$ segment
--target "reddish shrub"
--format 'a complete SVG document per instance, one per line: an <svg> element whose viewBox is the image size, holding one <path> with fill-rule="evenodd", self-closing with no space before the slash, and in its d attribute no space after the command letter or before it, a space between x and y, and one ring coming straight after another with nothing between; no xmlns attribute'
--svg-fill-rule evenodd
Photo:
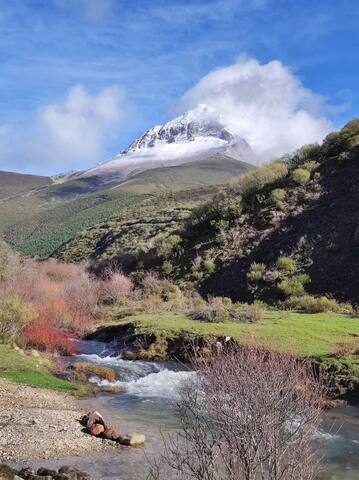
<svg viewBox="0 0 359 480"><path fill-rule="evenodd" d="M72 305L68 303L62 298L57 298L47 301L38 307L38 317L41 322L47 324L51 324L61 329L62 328L80 334L82 334L89 329L92 318L84 314L78 310Z"/></svg>
<svg viewBox="0 0 359 480"><path fill-rule="evenodd" d="M76 348L69 335L65 332L48 323L39 320L35 320L26 325L23 331L24 337L29 345L42 351L53 352L57 352L63 355L71 355L76 353Z"/></svg>

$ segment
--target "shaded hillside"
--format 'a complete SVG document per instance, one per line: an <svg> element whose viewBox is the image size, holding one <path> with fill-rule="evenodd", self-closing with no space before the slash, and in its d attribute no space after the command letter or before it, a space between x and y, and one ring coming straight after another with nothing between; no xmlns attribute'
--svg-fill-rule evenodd
<svg viewBox="0 0 359 480"><path fill-rule="evenodd" d="M153 268L182 282L196 284L205 295L224 296L244 300L263 299L270 302L288 302L296 300L306 294L325 294L356 303L359 299L359 212L359 120L353 120L340 131L330 134L321 145L304 146L296 152L259 169L247 172L219 190L210 201L195 208L186 219L154 244L142 254L133 268L137 270ZM128 235L128 224L118 224L115 230L117 240L113 243L118 260L126 250L121 239ZM125 242L136 242L142 233L134 230ZM101 238L110 246L106 231Z"/></svg>
<svg viewBox="0 0 359 480"><path fill-rule="evenodd" d="M222 232L222 241L215 240L213 245L217 264L216 272L206 278L201 285L202 293L248 299L258 297L266 299L283 298L283 291L278 290L278 259L284 256L294 259L298 273L305 272L310 278L304 289L310 293L333 295L336 299L349 300L355 303L359 301L359 212L359 121L353 121L338 134L329 135L321 147L305 150L288 159L289 171L285 176L254 191L246 198L242 199L243 206L242 219L238 218L236 224ZM251 284L249 273L254 263L264 265L262 275L256 285ZM198 239L193 239L189 231L188 242L193 249L198 246ZM303 178L296 178L295 172L302 169ZM195 255L207 254L200 247ZM305 177L303 170L310 172L310 178Z"/></svg>
<svg viewBox="0 0 359 480"><path fill-rule="evenodd" d="M30 175L17 173L0 171L0 198L4 198L23 193L42 187L47 187L52 183L51 178L43 176Z"/></svg>

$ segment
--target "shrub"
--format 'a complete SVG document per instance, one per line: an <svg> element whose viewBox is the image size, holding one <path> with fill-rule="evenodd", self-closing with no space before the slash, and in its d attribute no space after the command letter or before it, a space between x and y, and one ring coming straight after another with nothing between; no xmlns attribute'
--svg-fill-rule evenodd
<svg viewBox="0 0 359 480"><path fill-rule="evenodd" d="M294 259L291 258L286 256L282 256L277 259L277 263L278 269L282 272L286 274L290 274L295 272L297 268L297 265Z"/></svg>
<svg viewBox="0 0 359 480"><path fill-rule="evenodd" d="M316 313L329 312L349 314L353 314L353 309L351 305L347 304L342 304L338 303L335 299L331 299L325 296L316 297L309 295L305 295L300 297L292 297L286 301L286 305L288 308L300 310L309 313Z"/></svg>
<svg viewBox="0 0 359 480"><path fill-rule="evenodd" d="M173 265L169 260L168 262L167 260L163 262L162 267L163 272L167 274L168 276L173 270Z"/></svg>
<svg viewBox="0 0 359 480"><path fill-rule="evenodd" d="M76 353L76 349L74 344L71 340L69 335L50 324L39 320L35 320L24 326L23 333L28 345L29 345L39 350L49 352L56 352L63 355L72 355Z"/></svg>
<svg viewBox="0 0 359 480"><path fill-rule="evenodd" d="M131 280L123 274L119 273L112 273L109 277L98 283L97 287L100 293L100 299L103 303L108 304L113 304L120 300L130 298L133 292L133 284Z"/></svg>
<svg viewBox="0 0 359 480"><path fill-rule="evenodd" d="M302 168L298 168L294 170L293 170L291 174L291 178L296 184L304 186L310 179L310 172Z"/></svg>
<svg viewBox="0 0 359 480"><path fill-rule="evenodd" d="M303 166L303 164L312 160L319 157L321 152L321 146L318 144L309 144L301 147L290 157L288 162L291 167Z"/></svg>
<svg viewBox="0 0 359 480"><path fill-rule="evenodd" d="M0 339L6 343L15 341L21 333L22 329L26 323L31 322L36 317L36 313L32 305L23 303L20 300L16 295L14 295L6 299L0 301Z"/></svg>
<svg viewBox="0 0 359 480"><path fill-rule="evenodd" d="M159 276L156 272L149 272L144 276L141 282L145 293L157 293L161 290L162 286L162 281Z"/></svg>
<svg viewBox="0 0 359 480"><path fill-rule="evenodd" d="M159 233L154 239L154 244L156 248L158 255L166 258L179 246L182 240L180 236L175 234L169 235L166 233Z"/></svg>
<svg viewBox="0 0 359 480"><path fill-rule="evenodd" d="M305 295L305 290L304 285L310 282L310 277L306 274L299 274L292 277L283 279L279 283L277 287L279 291L287 297L293 297L291 296L299 297Z"/></svg>
<svg viewBox="0 0 359 480"><path fill-rule="evenodd" d="M250 267L250 269L248 273L247 272L247 277L248 281L252 283L256 283L263 279L263 275L266 269L266 265L262 263L259 263L253 262Z"/></svg>
<svg viewBox="0 0 359 480"><path fill-rule="evenodd" d="M285 177L288 173L288 168L286 164L281 162L274 162L259 168L248 172L241 176L236 180L232 181L231 188L237 193L245 197L257 192L267 185L271 184Z"/></svg>
<svg viewBox="0 0 359 480"><path fill-rule="evenodd" d="M240 308L239 313L237 320L238 321L246 323L255 323L259 322L264 319L263 318L263 312L262 307L261 309L259 305L254 304L250 305L244 305L244 306Z"/></svg>
<svg viewBox="0 0 359 480"><path fill-rule="evenodd" d="M216 268L215 261L211 259L207 259L203 261L203 265L206 271L210 274L214 272Z"/></svg>
<svg viewBox="0 0 359 480"><path fill-rule="evenodd" d="M189 315L192 319L204 322L211 323L227 323L230 319L230 315L228 310L224 308L219 309L211 306L207 306L203 308L191 311Z"/></svg>
<svg viewBox="0 0 359 480"><path fill-rule="evenodd" d="M93 319L88 315L83 314L72 305L60 298L56 298L43 303L37 309L38 315L38 319L45 324L50 324L61 329L62 328L69 330L77 334L83 334L90 329Z"/></svg>
<svg viewBox="0 0 359 480"><path fill-rule="evenodd" d="M276 207L281 208L283 207L283 203L285 199L286 195L285 189L277 188L271 191L270 198L272 202Z"/></svg>
<svg viewBox="0 0 359 480"><path fill-rule="evenodd" d="M302 166L302 168L306 170L311 173L312 172L316 170L319 166L319 163L313 160L312 160L305 162Z"/></svg>
<svg viewBox="0 0 359 480"><path fill-rule="evenodd" d="M227 189L219 192L211 201L201 206L194 210L190 218L187 227L189 235L194 227L201 229L210 228L218 232L221 228L225 228L232 225L238 221L242 213L242 209L241 198Z"/></svg>

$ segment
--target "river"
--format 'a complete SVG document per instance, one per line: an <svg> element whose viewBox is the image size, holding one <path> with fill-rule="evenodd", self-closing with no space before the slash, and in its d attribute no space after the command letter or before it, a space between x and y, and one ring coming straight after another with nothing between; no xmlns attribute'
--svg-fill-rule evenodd
<svg viewBox="0 0 359 480"><path fill-rule="evenodd" d="M186 378L193 373L174 363L159 364L150 362L126 361L120 358L114 346L94 341L82 343L83 354L71 359L71 361L85 361L112 368L117 372L118 385L125 387L124 393L102 394L79 401L84 410L96 409L102 413L107 421L119 426L124 433L136 432L144 433L147 439L145 449L120 448L114 453L107 455L79 458L69 458L48 462L48 466L59 466L65 463L75 465L89 472L97 480L108 480L112 479L131 480L144 478L149 464L148 458L163 451L162 435L174 430L178 425L175 413L175 404L177 393L177 386ZM359 480L359 404L332 410L325 415L316 439L320 444L321 453L323 457L323 470L317 480ZM93 382L100 380L94 377ZM47 465L42 460L41 465Z"/></svg>

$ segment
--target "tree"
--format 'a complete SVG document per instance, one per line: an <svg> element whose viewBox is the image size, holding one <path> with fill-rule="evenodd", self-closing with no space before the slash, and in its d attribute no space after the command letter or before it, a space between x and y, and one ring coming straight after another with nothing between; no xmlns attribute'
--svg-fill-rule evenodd
<svg viewBox="0 0 359 480"><path fill-rule="evenodd" d="M177 434L164 437L165 448L163 456L152 464L148 479L155 480L168 478L204 480L308 480L314 479L318 462L312 439L319 423L322 411L323 389L319 381L308 366L292 356L253 348L241 348L221 353L209 358L196 358L194 365L199 373L182 388L178 411L181 427Z"/></svg>

